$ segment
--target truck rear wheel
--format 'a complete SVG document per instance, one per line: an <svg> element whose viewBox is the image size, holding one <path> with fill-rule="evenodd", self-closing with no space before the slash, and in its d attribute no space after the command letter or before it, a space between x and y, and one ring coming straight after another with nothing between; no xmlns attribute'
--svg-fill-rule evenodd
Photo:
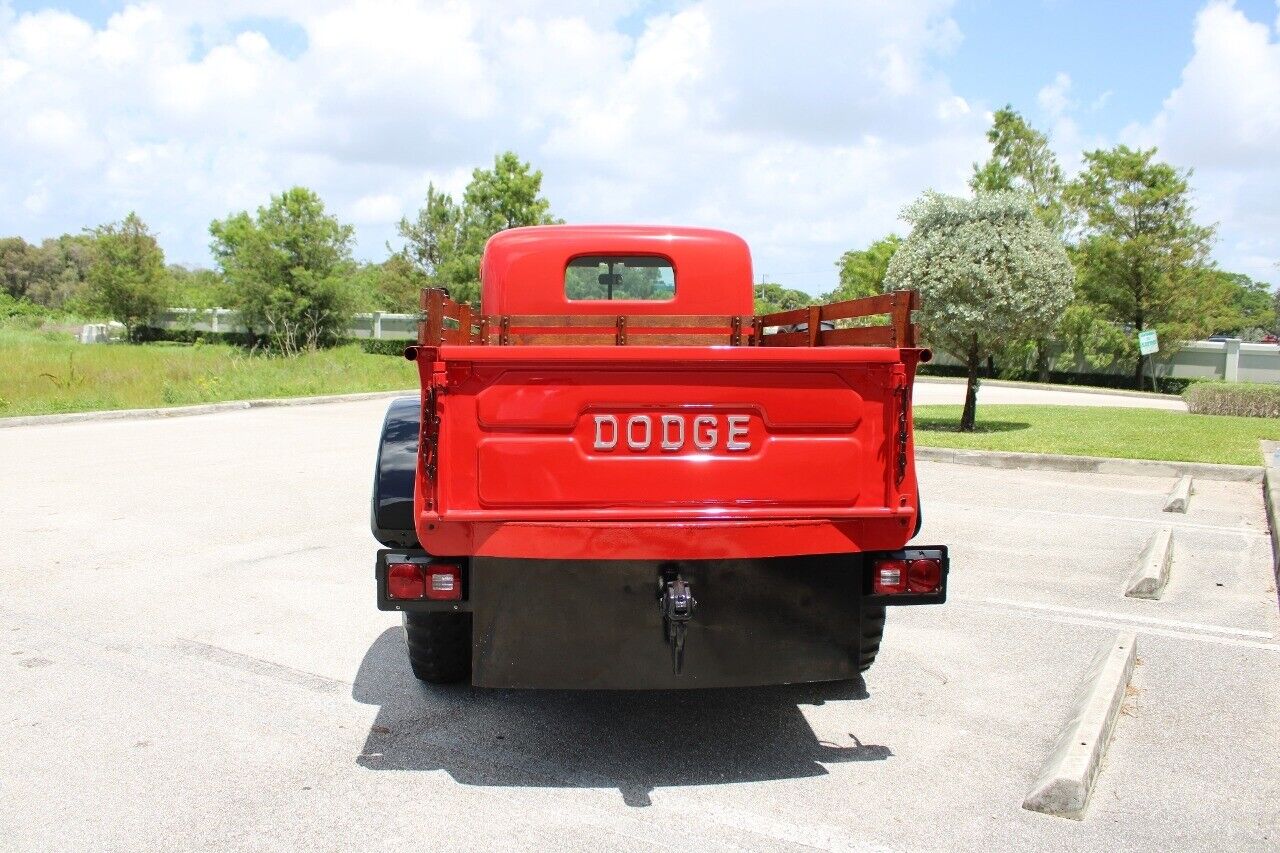
<svg viewBox="0 0 1280 853"><path fill-rule="evenodd" d="M881 605L872 605L868 604L862 606L859 643L859 672L866 672L875 661L882 640L886 618L886 608Z"/></svg>
<svg viewBox="0 0 1280 853"><path fill-rule="evenodd" d="M472 621L470 613L428 612L424 613L405 613L403 619L407 650L413 674L418 680L440 684L461 682L469 678L471 671L472 637Z"/></svg>

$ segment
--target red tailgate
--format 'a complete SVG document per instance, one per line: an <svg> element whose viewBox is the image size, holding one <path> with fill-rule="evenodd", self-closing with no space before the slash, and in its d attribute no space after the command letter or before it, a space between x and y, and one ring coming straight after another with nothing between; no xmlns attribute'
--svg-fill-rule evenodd
<svg viewBox="0 0 1280 853"><path fill-rule="evenodd" d="M895 476L897 413L906 379L896 349L849 347L836 349L507 347L444 347L442 355L447 388L439 397L439 469L428 509L441 522L553 522L879 518L896 524L915 508L902 506Z"/></svg>

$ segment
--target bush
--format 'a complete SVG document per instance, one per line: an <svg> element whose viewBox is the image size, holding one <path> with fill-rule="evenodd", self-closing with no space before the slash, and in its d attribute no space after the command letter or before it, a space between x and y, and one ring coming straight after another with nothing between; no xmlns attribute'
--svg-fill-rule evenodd
<svg viewBox="0 0 1280 853"><path fill-rule="evenodd" d="M25 299L15 298L0 290L0 326L5 327L35 330L40 328L47 322L65 319L65 312L59 309L33 303Z"/></svg>
<svg viewBox="0 0 1280 853"><path fill-rule="evenodd" d="M245 348L252 348L257 341L252 334L244 332L213 332L179 328L167 329L151 326L141 326L134 331L134 341L142 343L165 342L188 343L223 343Z"/></svg>
<svg viewBox="0 0 1280 853"><path fill-rule="evenodd" d="M1234 383L1211 381L1193 383L1183 394L1191 414L1229 415L1268 418L1280 418L1280 385L1273 385L1253 383Z"/></svg>
<svg viewBox="0 0 1280 853"><path fill-rule="evenodd" d="M362 338L357 341L366 353L402 357L406 348L417 343L411 339L382 339Z"/></svg>
<svg viewBox="0 0 1280 853"><path fill-rule="evenodd" d="M238 332L212 332L187 329L164 329L144 325L135 331L135 340L140 342L209 343L222 343L249 349L254 348L255 343L261 346L263 341L248 333ZM417 343L412 339L381 339L344 337L337 340L337 345L358 344L366 353L401 358L406 347ZM0 309L0 318L4 314Z"/></svg>

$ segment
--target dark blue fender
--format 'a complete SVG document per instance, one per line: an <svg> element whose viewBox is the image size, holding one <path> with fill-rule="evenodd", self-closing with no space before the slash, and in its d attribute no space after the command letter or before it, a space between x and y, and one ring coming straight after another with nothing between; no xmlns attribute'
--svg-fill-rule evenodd
<svg viewBox="0 0 1280 853"><path fill-rule="evenodd" d="M421 409L420 398L416 397L395 398L389 406L383 425L376 462L371 505L371 526L374 537L388 547L418 548L418 540L415 528L413 506Z"/></svg>

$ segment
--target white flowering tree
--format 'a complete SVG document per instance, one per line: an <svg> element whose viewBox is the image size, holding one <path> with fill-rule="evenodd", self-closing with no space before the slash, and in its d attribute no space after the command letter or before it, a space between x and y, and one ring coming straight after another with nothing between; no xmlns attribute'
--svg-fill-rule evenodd
<svg viewBox="0 0 1280 853"><path fill-rule="evenodd" d="M1005 344L1047 335L1073 296L1073 270L1061 241L1044 226L1028 196L1014 192L989 192L967 199L929 192L903 211L903 218L914 226L910 235L893 256L886 273L886 289L917 288L922 300L921 320L925 339L966 361L968 382L960 429L971 432L975 425L979 365L989 356L999 351Z"/></svg>

